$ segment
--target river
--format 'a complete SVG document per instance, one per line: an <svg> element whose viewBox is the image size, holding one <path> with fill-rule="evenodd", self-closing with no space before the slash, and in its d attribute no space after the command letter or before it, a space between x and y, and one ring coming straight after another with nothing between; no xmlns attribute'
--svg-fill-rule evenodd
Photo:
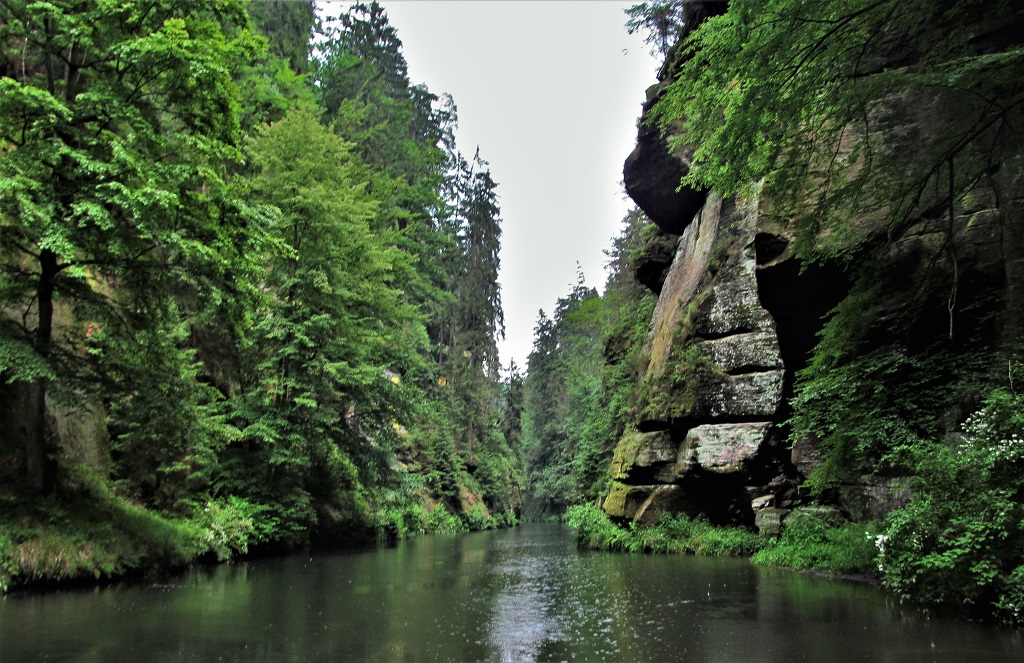
<svg viewBox="0 0 1024 663"><path fill-rule="evenodd" d="M782 570L757 568L744 560L695 557L577 553L570 530L562 526L537 524L509 530L457 536L424 536L387 548L302 555L201 568L157 584L124 583L104 588L13 594L0 600L0 661L152 662L175 661L508 661L737 662L850 661L911 662L928 661L1024 661L1024 637L1016 631L936 619L888 604L877 588L810 577Z"/></svg>

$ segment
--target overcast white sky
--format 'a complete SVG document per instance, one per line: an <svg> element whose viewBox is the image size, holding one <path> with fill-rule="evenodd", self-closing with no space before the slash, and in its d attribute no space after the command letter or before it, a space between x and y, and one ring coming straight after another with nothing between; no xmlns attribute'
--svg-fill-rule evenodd
<svg viewBox="0 0 1024 663"><path fill-rule="evenodd" d="M639 35L626 35L624 9L635 2L523 0L381 0L402 41L412 83L425 83L434 94L451 93L459 111L458 147L470 158L478 145L498 186L503 231L500 276L507 338L498 344L503 366L513 359L524 370L539 309L551 315L556 299L567 294L575 281L578 261L590 286L604 289L606 250L628 208L621 185L621 165L635 144L635 125L647 87L656 81L657 64ZM351 3L317 1L322 12L336 16Z"/></svg>

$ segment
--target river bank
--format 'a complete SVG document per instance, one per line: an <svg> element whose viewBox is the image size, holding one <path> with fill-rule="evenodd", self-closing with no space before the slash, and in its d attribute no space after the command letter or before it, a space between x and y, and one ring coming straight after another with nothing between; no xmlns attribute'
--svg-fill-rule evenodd
<svg viewBox="0 0 1024 663"><path fill-rule="evenodd" d="M135 504L112 491L108 483L85 473L61 485L53 494L30 499L10 486L0 487L0 594L22 589L54 589L74 586L107 584L121 579L154 578L181 571L189 567L287 553L316 546L331 549L357 548L425 533L454 533L513 525L510 515L501 515L471 520L461 518L437 502L425 502L413 512L381 512L376 519L350 517L336 510L318 514L316 529L297 530L279 526L282 537L253 536L260 530L252 521L214 501L197 504L175 517Z"/></svg>

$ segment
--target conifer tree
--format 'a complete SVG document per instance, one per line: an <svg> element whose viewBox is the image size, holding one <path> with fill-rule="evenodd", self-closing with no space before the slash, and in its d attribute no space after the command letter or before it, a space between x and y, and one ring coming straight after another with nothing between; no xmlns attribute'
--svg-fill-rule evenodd
<svg viewBox="0 0 1024 663"><path fill-rule="evenodd" d="M480 158L478 149L471 165L463 163L460 179L462 188L457 210L460 226L458 239L462 257L462 273L458 275L455 286L458 302L458 326L461 345L476 356L474 363L491 376L496 375L498 362L496 340L504 335L504 319L501 306L500 289L497 279L500 266L499 254L501 233L496 185L486 167L488 163Z"/></svg>
<svg viewBox="0 0 1024 663"><path fill-rule="evenodd" d="M268 38L268 51L274 58L283 58L297 75L308 72L311 36L316 22L315 8L312 0L252 0L247 9L255 27Z"/></svg>

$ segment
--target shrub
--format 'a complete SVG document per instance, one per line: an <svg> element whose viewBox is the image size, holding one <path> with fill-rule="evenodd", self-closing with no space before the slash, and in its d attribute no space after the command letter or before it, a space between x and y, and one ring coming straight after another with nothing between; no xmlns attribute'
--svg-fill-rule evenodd
<svg viewBox="0 0 1024 663"><path fill-rule="evenodd" d="M605 512L595 505L587 503L573 506L566 511L563 520L571 527L576 528L576 540L578 549L607 550L618 551L629 550L629 544L632 533L614 524Z"/></svg>
<svg viewBox="0 0 1024 663"><path fill-rule="evenodd" d="M917 452L917 475L910 504L890 514L884 539L879 540L885 586L902 599L931 607L951 606L977 617L994 617L1005 622L1024 623L1024 398L1000 388L991 392L982 409L969 418L963 427L963 435L951 444L934 444Z"/></svg>
<svg viewBox="0 0 1024 663"><path fill-rule="evenodd" d="M230 559L234 553L245 554L255 537L254 516L257 512L257 508L244 499L236 496L229 496L221 498L210 499L197 510L193 519L196 525L205 531L205 539L210 548L216 555L219 561Z"/></svg>
<svg viewBox="0 0 1024 663"><path fill-rule="evenodd" d="M9 534L5 532L0 532L0 593L5 592L8 588L11 578L17 569L17 565L14 558L14 544Z"/></svg>
<svg viewBox="0 0 1024 663"><path fill-rule="evenodd" d="M751 558L754 563L767 566L778 566L808 571L820 571L830 575L853 574L874 574L877 570L877 553L874 536L878 528L875 524L842 523L814 515L796 512L787 521L779 539L765 544L763 548Z"/></svg>
<svg viewBox="0 0 1024 663"><path fill-rule="evenodd" d="M429 533L463 533L469 531L463 520L451 513L443 503L435 506L427 515L425 521L425 531Z"/></svg>
<svg viewBox="0 0 1024 663"><path fill-rule="evenodd" d="M486 529L491 529L495 527L495 523L488 513L486 507L481 502L475 502L466 506L463 512L463 518L470 531L478 531Z"/></svg>

